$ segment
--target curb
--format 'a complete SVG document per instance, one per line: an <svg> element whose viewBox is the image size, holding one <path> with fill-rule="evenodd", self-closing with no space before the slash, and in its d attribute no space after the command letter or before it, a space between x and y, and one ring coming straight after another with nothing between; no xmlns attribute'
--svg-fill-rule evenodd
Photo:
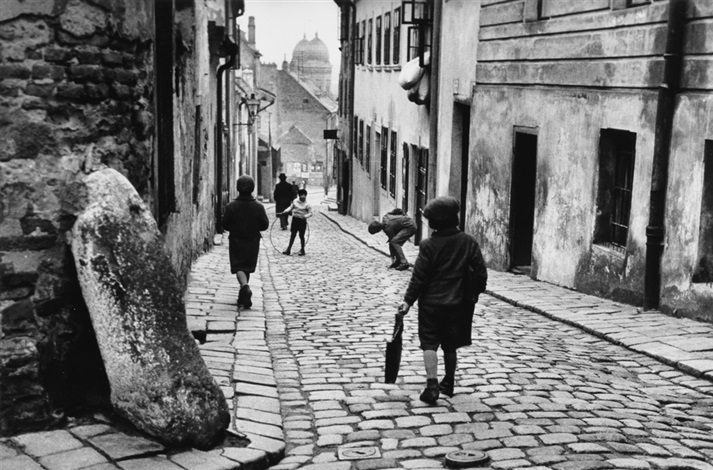
<svg viewBox="0 0 713 470"><path fill-rule="evenodd" d="M653 337L649 341L635 342L615 337L613 333L605 332L594 326L567 317L564 312L573 313L574 308L567 310L551 311L523 301L514 299L504 293L490 288L485 291L488 295L515 306L523 308L551 319L580 329L594 336L630 350L647 356L697 378L701 379L702 383L693 383L685 385L702 393L713 395L713 351L685 354L684 350L671 347ZM680 323L700 328L703 333L692 333L687 338L691 341L713 341L713 325L669 316L657 311L651 311L640 315L658 323L660 319L668 323ZM344 226L334 215L327 213L322 214L342 230L366 245L388 256L388 252L375 246ZM639 310L635 306L621 305L607 299L591 296L598 303L609 306L613 315L617 310L621 313L622 308L634 311L638 315ZM568 289L528 278L528 282L566 290ZM511 274L498 272L502 277ZM580 295L587 295L575 291L571 291ZM623 326L619 333L627 330ZM592 315L597 315L602 312L593 312Z"/></svg>

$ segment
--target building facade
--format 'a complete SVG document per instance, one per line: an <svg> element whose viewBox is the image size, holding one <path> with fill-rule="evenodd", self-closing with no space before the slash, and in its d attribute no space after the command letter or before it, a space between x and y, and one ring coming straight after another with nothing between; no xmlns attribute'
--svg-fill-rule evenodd
<svg viewBox="0 0 713 470"><path fill-rule="evenodd" d="M419 226L416 242L428 231L421 221L420 212L433 189L430 185L437 162L431 151L431 124L430 101L417 104L409 99L409 93L399 83L399 75L406 63L427 59L430 52L427 41L418 39L430 37L433 23L404 25L402 2L386 2L375 0L358 0L354 2L336 2L341 8L342 61L340 67L340 136L337 144L339 183L338 199L343 211L361 220L370 221L397 207L416 219ZM424 63L421 72L427 76L430 72L428 63Z"/></svg>
<svg viewBox="0 0 713 470"><path fill-rule="evenodd" d="M501 270L526 268L533 278L636 305L644 304L648 275L660 281L660 288L649 286L664 312L713 321L713 291L710 287L711 231L710 205L713 91L712 64L713 5L704 1L602 1L580 2L536 2L482 2L475 88L472 99L471 158L467 229L480 237L489 266ZM650 236L664 233L660 274L656 274L650 252L657 249ZM660 228L653 222L659 209Z"/></svg>
<svg viewBox="0 0 713 470"><path fill-rule="evenodd" d="M552 0L483 0L479 2L426 1L382 2L335 0L341 11L342 54L340 84L339 196L342 211L366 221L400 204L418 218L418 201L449 194L462 201L461 226L480 240L487 263L493 269L508 270L595 295L712 322L711 257L711 147L711 36L713 5L700 0L598 0L575 2ZM394 44L395 9L401 8L400 37L404 51L423 49L430 53L430 101L425 107L402 101L402 91L389 76L400 67L385 63L384 43ZM414 162L410 145L396 147L396 172L409 182L390 192L390 141L383 159L383 135L395 127L399 140L429 152L425 165Z"/></svg>
<svg viewBox="0 0 713 470"><path fill-rule="evenodd" d="M7 0L0 11L0 171L1 215L0 220L0 254L2 333L0 337L0 366L2 374L2 399L0 403L0 429L3 434L51 424L108 396L106 377L76 275L69 245L70 231L82 197L79 181L87 174L110 166L126 176L153 211L180 282L185 284L192 260L212 245L222 206L233 194L230 155L235 153L228 135L215 132L231 122L230 63L236 52L233 32L228 26L243 9L242 1L165 1L119 0L111 2L73 1L30 2Z"/></svg>

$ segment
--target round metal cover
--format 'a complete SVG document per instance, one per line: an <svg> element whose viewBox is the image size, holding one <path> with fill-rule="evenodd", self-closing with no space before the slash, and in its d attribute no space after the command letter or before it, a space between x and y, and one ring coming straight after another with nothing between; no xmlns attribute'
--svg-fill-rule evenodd
<svg viewBox="0 0 713 470"><path fill-rule="evenodd" d="M446 454L446 464L451 467L458 468L464 468L469 467L483 463L487 461L489 457L485 452L474 450L459 450L457 451L453 451Z"/></svg>

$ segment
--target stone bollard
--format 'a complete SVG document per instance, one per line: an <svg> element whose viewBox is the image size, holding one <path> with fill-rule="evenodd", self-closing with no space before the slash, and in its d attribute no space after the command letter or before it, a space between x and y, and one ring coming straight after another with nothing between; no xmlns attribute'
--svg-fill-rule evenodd
<svg viewBox="0 0 713 470"><path fill-rule="evenodd" d="M230 421L225 397L209 372L187 327L182 284L171 264L156 223L147 207L129 181L115 170L107 169L90 174L85 180L87 204L79 214L72 230L72 249L83 296L89 310L111 388L111 401L115 411L143 431L172 446L192 446L204 449L214 445L222 436Z"/></svg>

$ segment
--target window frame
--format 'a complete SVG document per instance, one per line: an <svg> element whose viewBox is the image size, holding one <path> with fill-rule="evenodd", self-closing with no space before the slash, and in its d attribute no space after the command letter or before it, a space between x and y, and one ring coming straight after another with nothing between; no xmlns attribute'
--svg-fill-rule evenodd
<svg viewBox="0 0 713 470"><path fill-rule="evenodd" d="M373 19L368 19L367 24L367 49L366 53L367 57L367 65L372 65L373 33Z"/></svg>
<svg viewBox="0 0 713 470"><path fill-rule="evenodd" d="M391 57L391 61L393 65L399 64L400 60L401 22L401 8L396 8L394 11L392 28L393 32L393 52Z"/></svg>
<svg viewBox="0 0 713 470"><path fill-rule="evenodd" d="M383 45L382 36L383 31L382 28L382 16L380 15L376 17L375 28L375 65L381 65L382 61L382 43Z"/></svg>
<svg viewBox="0 0 713 470"><path fill-rule="evenodd" d="M391 41L391 14L392 13L388 12L384 14L384 18L383 27L384 31L383 48L383 65L390 65Z"/></svg>
<svg viewBox="0 0 713 470"><path fill-rule="evenodd" d="M637 133L618 129L602 129L600 133L598 186L597 197L597 215L593 243L609 248L621 253L626 253L631 221L631 211L635 170Z"/></svg>
<svg viewBox="0 0 713 470"><path fill-rule="evenodd" d="M387 190L388 166L388 149L389 131L387 127L382 126L381 130L381 134L380 163L380 184L382 189Z"/></svg>

